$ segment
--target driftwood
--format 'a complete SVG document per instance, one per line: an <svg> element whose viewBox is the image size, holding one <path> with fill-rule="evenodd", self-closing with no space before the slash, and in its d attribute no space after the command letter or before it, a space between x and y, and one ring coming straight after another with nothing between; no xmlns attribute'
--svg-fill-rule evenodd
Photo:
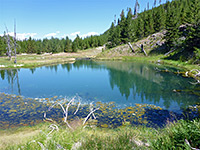
<svg viewBox="0 0 200 150"><path fill-rule="evenodd" d="M130 42L128 42L129 47L131 48L133 53L135 52Z"/></svg>

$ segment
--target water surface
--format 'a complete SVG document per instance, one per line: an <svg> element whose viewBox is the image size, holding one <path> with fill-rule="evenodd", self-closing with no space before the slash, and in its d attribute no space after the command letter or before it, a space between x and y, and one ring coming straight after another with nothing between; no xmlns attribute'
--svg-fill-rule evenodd
<svg viewBox="0 0 200 150"><path fill-rule="evenodd" d="M15 94L33 98L43 98L56 96L63 97L71 97L77 94L82 98L82 103L87 103L93 101L109 102L113 101L120 107L133 106L136 104L153 104L160 107L177 112L182 108L194 104L199 101L199 97L189 92L184 92L184 90L190 91L196 88L199 85L194 85L189 82L196 82L189 78L184 78L179 75L171 73L160 72L155 69L156 68L160 69L177 70L173 68L167 68L159 65L147 64L132 62L97 62L86 60L75 61L75 64L62 64L58 65L41 67L32 69L28 69L0 70L0 92L4 92L10 94ZM173 92L176 90L182 90L181 92Z"/></svg>

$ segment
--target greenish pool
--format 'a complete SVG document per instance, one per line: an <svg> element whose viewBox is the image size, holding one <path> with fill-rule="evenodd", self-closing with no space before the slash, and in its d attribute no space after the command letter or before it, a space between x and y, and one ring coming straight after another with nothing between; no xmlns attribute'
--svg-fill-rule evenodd
<svg viewBox="0 0 200 150"><path fill-rule="evenodd" d="M96 62L88 60L79 60L72 64L62 64L51 66L40 67L32 69L4 70L0 70L0 92L11 94L21 95L25 97L36 98L47 98L55 96L62 97L71 97L77 94L82 98L82 103L88 103L94 101L109 102L113 101L120 107L134 106L136 104L153 104L172 111L179 112L181 108L186 107L189 105L193 105L200 101L199 97L187 91L193 91L200 87L198 85L194 85L189 82L195 82L193 79L187 78L171 73L160 72L155 69L156 68L160 69L177 70L173 68L166 68L162 66L150 64L146 64L134 62L106 62ZM181 92L173 92L176 90L181 90Z"/></svg>

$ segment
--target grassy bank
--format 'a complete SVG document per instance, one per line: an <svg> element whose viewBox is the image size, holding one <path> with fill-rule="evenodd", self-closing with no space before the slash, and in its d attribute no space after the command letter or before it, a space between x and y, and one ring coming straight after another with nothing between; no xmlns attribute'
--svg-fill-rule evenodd
<svg viewBox="0 0 200 150"><path fill-rule="evenodd" d="M64 53L50 54L48 53L39 55L35 54L23 54L17 55L17 64L14 64L14 57L13 57L11 62L8 57L0 57L0 68L31 68L41 66L56 64L65 63L71 63L75 62L76 58L93 58L102 51L100 50L102 49L95 48L97 49L93 48L95 49L91 49L79 51L76 53Z"/></svg>
<svg viewBox="0 0 200 150"><path fill-rule="evenodd" d="M42 66L55 64L70 63L74 63L77 58L91 58L97 61L101 60L122 61L134 61L150 63L157 63L165 65L168 65L181 68L185 70L186 71L194 69L200 69L200 66L198 65L189 64L188 62L184 62L165 59L166 58L163 54L155 55L145 56L139 52L134 54L131 52L130 48L127 47L127 45L123 45L112 49L107 50L102 52L102 50L97 48L96 49L92 49L81 51L76 52L78 53L66 53L50 54L46 54L38 55L34 54L18 55L17 58L17 64L14 64L14 58L13 56L12 61L9 61L8 57L0 57L0 68L4 69L13 68L30 68ZM146 52L151 53L151 49Z"/></svg>
<svg viewBox="0 0 200 150"><path fill-rule="evenodd" d="M133 126L125 125L121 127L115 129L99 128L82 128L80 125L76 130L72 131L64 126L59 126L59 130L55 130L50 134L51 130L49 127L49 123L40 124L36 126L32 127L26 127L15 129L6 133L1 133L5 131L0 131L0 139L5 139L1 141L0 149L13 149L11 150L24 149L30 150L37 149L41 149L42 147L50 149L81 149L85 150L98 149L122 149L126 150L133 149L190 149L190 147L185 140L187 140L192 147L199 148L200 146L200 120L188 121L180 120L179 122L173 123L168 124L165 128L160 129L149 128L142 126ZM8 136L10 140L5 140Z"/></svg>

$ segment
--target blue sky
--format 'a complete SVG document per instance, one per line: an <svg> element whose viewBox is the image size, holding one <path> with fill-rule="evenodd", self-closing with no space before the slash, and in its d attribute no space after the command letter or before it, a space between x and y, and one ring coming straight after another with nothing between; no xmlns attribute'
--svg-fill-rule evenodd
<svg viewBox="0 0 200 150"><path fill-rule="evenodd" d="M115 13L118 18L123 8L125 10L129 7L133 9L135 4L135 0L0 0L0 36L5 30L5 23L8 28L9 32L13 32L14 20L16 18L17 26L17 35L19 39L27 38L31 36L36 39L49 38L52 36L60 38L68 36L72 39L78 34L83 37L87 35L96 34L101 34L105 31L110 27L111 23L114 19ZM148 2L150 2L150 9L154 1L155 0L138 0L140 5L140 10L144 10ZM166 0L161 0L164 2Z"/></svg>

